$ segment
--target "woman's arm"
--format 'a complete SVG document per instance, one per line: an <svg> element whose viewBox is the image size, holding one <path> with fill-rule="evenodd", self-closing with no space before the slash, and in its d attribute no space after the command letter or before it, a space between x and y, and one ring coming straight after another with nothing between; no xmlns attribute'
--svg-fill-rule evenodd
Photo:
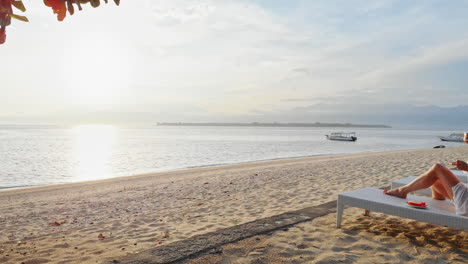
<svg viewBox="0 0 468 264"><path fill-rule="evenodd" d="M456 166L459 170L468 171L468 164L465 162L460 160L456 160L458 161L452 162L452 165Z"/></svg>

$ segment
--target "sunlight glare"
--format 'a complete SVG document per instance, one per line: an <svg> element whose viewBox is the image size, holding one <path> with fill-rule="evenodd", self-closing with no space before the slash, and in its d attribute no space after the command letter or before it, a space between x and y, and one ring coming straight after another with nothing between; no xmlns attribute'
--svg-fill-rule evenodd
<svg viewBox="0 0 468 264"><path fill-rule="evenodd" d="M116 138L116 127L109 125L81 125L73 128L72 133L74 138L73 147L73 154L74 162L77 165L74 174L75 181L86 181L107 178L111 177L112 168L111 165L113 151Z"/></svg>
<svg viewBox="0 0 468 264"><path fill-rule="evenodd" d="M99 45L95 45L95 43L82 41L73 45L80 45L70 53L70 57L67 57L68 65L63 71L67 77L66 82L66 90L71 104L77 106L87 108L91 108L99 106L110 106L119 103L125 96L124 94L128 88L130 75L129 62L130 58L125 55L125 47L119 46L117 42L105 39L101 36Z"/></svg>

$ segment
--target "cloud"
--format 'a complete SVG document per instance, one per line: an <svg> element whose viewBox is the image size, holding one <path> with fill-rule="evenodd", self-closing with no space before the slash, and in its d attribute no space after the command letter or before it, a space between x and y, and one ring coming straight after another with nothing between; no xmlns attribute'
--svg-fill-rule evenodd
<svg viewBox="0 0 468 264"><path fill-rule="evenodd" d="M361 77L361 80L368 82L385 81L386 79L393 78L404 75L409 75L432 68L436 66L444 65L460 61L468 60L468 37L452 42L444 43L440 45L428 47L423 47L418 50L417 54L412 54L387 60L382 66L368 73Z"/></svg>
<svg viewBox="0 0 468 264"><path fill-rule="evenodd" d="M114 113L158 113L169 111L173 118L188 119L184 106L193 111L195 118L246 117L274 113L278 116L288 116L293 119L307 116L306 111L335 114L335 108L350 113L359 109L341 106L366 103L393 105L455 107L468 101L468 94L462 90L468 79L462 71L468 61L468 34L464 33L468 23L466 17L467 3L446 3L442 9L437 1L427 1L423 4L397 0L361 1L317 1L209 0L143 0L138 1L122 1L120 8L110 4L96 9L88 7L62 23L56 22L51 10L45 9L41 3L32 2L28 14L32 22L28 24L16 24L11 30L7 50L0 50L0 56L5 63L0 66L3 96L0 100L0 111L7 116L47 116L60 111L73 117L80 111L83 116L112 108ZM108 91L93 95L93 90L106 87ZM146 115L149 121L157 115Z"/></svg>
<svg viewBox="0 0 468 264"><path fill-rule="evenodd" d="M301 107L294 108L287 111L270 111L256 112L251 115L251 120L267 122L306 122L310 123L317 122L360 123L365 124L381 124L390 125L395 127L428 128L468 130L468 105L452 107L426 106L419 106L403 104L375 104L367 102L361 102L359 103L346 103L332 104L322 103Z"/></svg>

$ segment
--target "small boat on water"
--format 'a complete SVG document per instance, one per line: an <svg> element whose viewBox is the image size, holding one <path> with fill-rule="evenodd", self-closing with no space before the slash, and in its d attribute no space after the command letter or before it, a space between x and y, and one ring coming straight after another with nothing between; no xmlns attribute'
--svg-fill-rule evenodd
<svg viewBox="0 0 468 264"><path fill-rule="evenodd" d="M354 132L334 132L329 135L326 135L326 138L330 140L347 141L355 141L357 140L356 133Z"/></svg>
<svg viewBox="0 0 468 264"><path fill-rule="evenodd" d="M439 137L441 141L458 142L464 142L464 137L463 133L453 133L448 136L449 137L439 136Z"/></svg>

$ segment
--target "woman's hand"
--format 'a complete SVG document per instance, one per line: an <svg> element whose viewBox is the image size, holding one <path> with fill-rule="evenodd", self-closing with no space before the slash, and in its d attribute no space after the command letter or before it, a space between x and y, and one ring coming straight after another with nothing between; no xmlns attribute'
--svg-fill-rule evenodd
<svg viewBox="0 0 468 264"><path fill-rule="evenodd" d="M468 171L468 165L467 163L463 161L458 160L454 162L452 162L452 165L456 166L459 170Z"/></svg>

